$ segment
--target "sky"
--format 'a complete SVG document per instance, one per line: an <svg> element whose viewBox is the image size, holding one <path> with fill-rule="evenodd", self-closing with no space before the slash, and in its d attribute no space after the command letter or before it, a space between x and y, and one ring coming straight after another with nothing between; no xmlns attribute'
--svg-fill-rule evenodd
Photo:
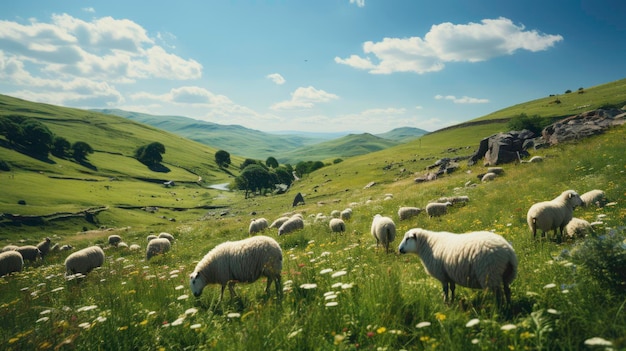
<svg viewBox="0 0 626 351"><path fill-rule="evenodd" d="M0 94L67 107L117 109L166 116L184 116L220 124L235 124L262 131L354 132L383 133L398 127L414 127L431 131L461 123L525 101L615 81L626 77L626 2L621 0L531 0L523 1L477 0L431 1L411 0L203 0L161 1L20 0L4 2L0 14Z"/></svg>

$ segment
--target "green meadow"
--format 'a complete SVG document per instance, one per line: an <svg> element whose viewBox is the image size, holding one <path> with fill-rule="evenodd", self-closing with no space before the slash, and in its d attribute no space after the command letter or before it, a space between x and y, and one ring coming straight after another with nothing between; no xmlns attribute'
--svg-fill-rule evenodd
<svg viewBox="0 0 626 351"><path fill-rule="evenodd" d="M506 129L505 122L471 125L429 134L414 141L365 155L347 158L303 177L285 194L244 198L243 193L210 189L209 185L230 182L242 157L233 156L233 169L221 170L212 161L215 149L116 117L34 104L3 97L4 114L17 112L20 106L39 119L47 111L51 129L73 141L86 139L97 151L87 157L96 170L62 159L39 161L0 146L0 158L13 166L9 172L1 172L0 213L43 215L105 206L93 223L79 217L51 220L35 225L17 225L3 219L0 228L0 244L35 244L47 236L55 243L73 245L75 249L102 244L107 257L104 265L82 278L67 280L63 263L68 252L54 252L41 261L25 263L24 271L0 279L0 349L11 350L424 350L545 350L626 349L626 291L618 273L626 267L626 204L626 134L623 125L587 139L533 151L545 159L543 163L504 165L504 175L484 184L476 178L486 168L464 164L456 172L424 184L413 180L438 158L472 154L482 138ZM395 249L408 229L416 227L460 233L477 230L493 230L511 242L519 258L518 275L512 285L512 305L499 308L492 293L457 286L455 303L443 303L440 283L426 274L417 256L383 252L370 233L371 219L378 213L394 218L398 234L392 245ZM282 297L265 293L265 278L250 284L236 284L238 298L219 300L220 286L208 285L198 299L190 291L188 277L202 257L219 242L247 238L250 219L264 217L270 222L283 214L301 212L308 221L304 229L280 237L274 228L262 233L275 238L283 248ZM577 208L573 215L599 224L588 238L558 242L549 237L534 241L526 223L526 211L535 202L551 199L569 188L581 193L600 188L614 204L601 208ZM452 207L446 216L430 219L423 214L401 222L396 213L400 206L424 207L430 200L453 195L468 195L471 202ZM152 172L131 157L136 146L159 140L167 147L163 162L171 172ZM313 216L350 207L354 210L344 234L334 234L325 223L314 223ZM145 261L146 235L168 232L177 238L167 254ZM127 244L140 244L139 252L107 246L107 236L118 233ZM293 209L291 203L299 191L307 203ZM174 180L179 183L172 188L145 179ZM72 129L62 117L82 121ZM93 125L105 126L109 133L88 129ZM145 207L159 207L157 212L146 211ZM607 263L598 269L593 263Z"/></svg>

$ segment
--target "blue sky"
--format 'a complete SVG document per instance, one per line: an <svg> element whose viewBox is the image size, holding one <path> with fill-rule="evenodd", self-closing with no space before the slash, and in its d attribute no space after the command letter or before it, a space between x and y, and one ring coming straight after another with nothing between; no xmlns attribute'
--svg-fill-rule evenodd
<svg viewBox="0 0 626 351"><path fill-rule="evenodd" d="M159 115L180 115L222 124L236 124L263 131L342 131L380 133L407 125L432 131L478 117L521 102L625 78L626 2L619 0L552 1L548 0L511 1L325 0L138 1L19 0L4 3L0 18L0 93L34 101L79 108L115 108Z"/></svg>

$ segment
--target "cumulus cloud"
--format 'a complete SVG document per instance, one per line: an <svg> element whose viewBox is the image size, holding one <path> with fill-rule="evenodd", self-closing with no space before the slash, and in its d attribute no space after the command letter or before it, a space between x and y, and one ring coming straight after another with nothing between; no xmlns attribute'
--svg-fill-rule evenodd
<svg viewBox="0 0 626 351"><path fill-rule="evenodd" d="M84 10L82 11L89 13L95 13L95 9L92 7L86 7L81 9Z"/></svg>
<svg viewBox="0 0 626 351"><path fill-rule="evenodd" d="M273 73L268 75L265 77L273 81L275 84L280 85L284 84L286 81L283 76L277 73Z"/></svg>
<svg viewBox="0 0 626 351"><path fill-rule="evenodd" d="M454 24L449 22L433 25L428 33L424 37L396 38L386 38L378 42L368 41L363 44L364 57L357 55L352 55L347 58L335 57L335 62L368 71L373 74L390 74L396 72L412 72L420 74L442 70L447 62L478 62L488 60L495 57L514 54L517 50L525 50L533 52L547 50L563 39L561 35L544 34L534 30L526 30L524 25L516 25L509 19L501 17L496 19L484 19L480 23Z"/></svg>
<svg viewBox="0 0 626 351"><path fill-rule="evenodd" d="M311 86L307 87L298 87L291 95L291 99L277 103L271 106L271 110L300 109L310 109L317 103L322 103L331 101L340 98L336 95L323 90L319 90Z"/></svg>
<svg viewBox="0 0 626 351"><path fill-rule="evenodd" d="M356 4L357 6L361 8L365 6L365 0L350 0L350 4Z"/></svg>
<svg viewBox="0 0 626 351"><path fill-rule="evenodd" d="M436 94L435 99L440 100L448 100L452 101L457 104L474 104L489 103L489 100L487 99L476 98L465 96L458 98L456 96L450 95L445 96L441 95L437 95Z"/></svg>

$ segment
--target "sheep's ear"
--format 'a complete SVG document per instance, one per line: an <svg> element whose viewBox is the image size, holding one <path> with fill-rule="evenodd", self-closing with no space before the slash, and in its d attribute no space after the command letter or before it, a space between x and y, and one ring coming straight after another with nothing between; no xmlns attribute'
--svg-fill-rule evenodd
<svg viewBox="0 0 626 351"><path fill-rule="evenodd" d="M190 274L190 279L194 279L196 278L198 273L196 272L194 272Z"/></svg>

